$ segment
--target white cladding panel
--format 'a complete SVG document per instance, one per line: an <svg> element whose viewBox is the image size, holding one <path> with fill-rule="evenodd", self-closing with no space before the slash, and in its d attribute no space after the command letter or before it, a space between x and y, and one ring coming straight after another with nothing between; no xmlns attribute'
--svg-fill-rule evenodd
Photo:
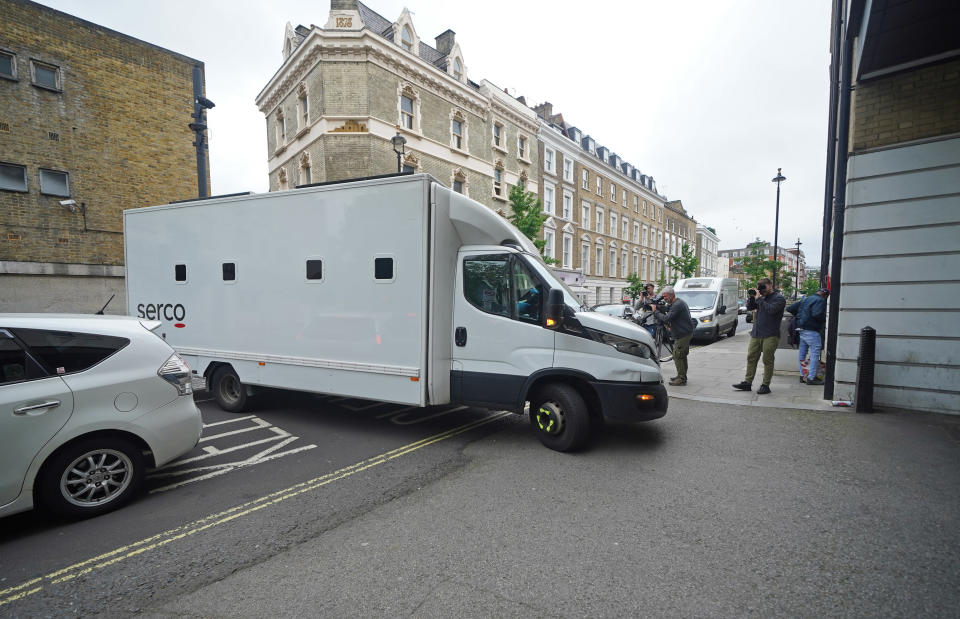
<svg viewBox="0 0 960 619"><path fill-rule="evenodd" d="M881 405L959 413L960 405L960 337L960 169L960 139L953 138L856 155L849 159L836 375L838 399L853 397L860 329L868 325L877 330L877 338L874 403Z"/></svg>
<svg viewBox="0 0 960 619"><path fill-rule="evenodd" d="M128 311L135 315L157 304L182 306L181 318L165 321L159 331L174 348L186 351L202 371L211 359L231 361L245 383L355 396L419 405L425 404L425 382L410 380L425 376L426 354L428 207L429 177L419 176L311 188L253 196L209 200L125 211ZM393 259L393 278L375 280L375 258ZM323 280L307 280L306 260L322 259ZM236 282L225 282L221 273L224 261L236 264ZM187 282L174 282L174 264L186 264Z"/></svg>

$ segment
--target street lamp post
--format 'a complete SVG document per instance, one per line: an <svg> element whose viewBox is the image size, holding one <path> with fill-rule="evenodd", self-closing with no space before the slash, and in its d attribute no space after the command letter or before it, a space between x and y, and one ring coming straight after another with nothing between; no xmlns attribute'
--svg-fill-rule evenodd
<svg viewBox="0 0 960 619"><path fill-rule="evenodd" d="M778 175L771 181L777 184L776 203L775 236L773 254L773 276L772 281L774 292L777 288L777 269L776 265L778 253L777 249L778 245L779 206L780 190L780 184L787 179L781 173L781 168L778 168Z"/></svg>
<svg viewBox="0 0 960 619"><path fill-rule="evenodd" d="M405 152L405 145L407 141L405 137L398 132L391 140L393 147L393 149L397 155L397 160L398 174L402 172L402 157Z"/></svg>
<svg viewBox="0 0 960 619"><path fill-rule="evenodd" d="M800 245L802 244L799 237L796 243L797 252L796 257L796 279L794 299L798 299L799 285L800 258Z"/></svg>

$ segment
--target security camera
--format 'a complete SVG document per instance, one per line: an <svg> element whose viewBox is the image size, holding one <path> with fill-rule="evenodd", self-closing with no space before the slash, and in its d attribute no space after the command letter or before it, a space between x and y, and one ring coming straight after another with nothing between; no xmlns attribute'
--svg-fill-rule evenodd
<svg viewBox="0 0 960 619"><path fill-rule="evenodd" d="M66 199L68 200L63 200L59 201L59 204L63 206L75 206L76 204L75 200L71 199Z"/></svg>
<svg viewBox="0 0 960 619"><path fill-rule="evenodd" d="M200 95L196 95L196 102L202 107L208 109L215 107L215 104L210 100Z"/></svg>

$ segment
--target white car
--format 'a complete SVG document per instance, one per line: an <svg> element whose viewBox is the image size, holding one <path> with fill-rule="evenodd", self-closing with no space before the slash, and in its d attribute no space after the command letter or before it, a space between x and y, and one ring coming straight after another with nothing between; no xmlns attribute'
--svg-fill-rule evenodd
<svg viewBox="0 0 960 619"><path fill-rule="evenodd" d="M147 468L160 466L191 450L199 441L203 422L192 396L191 371L174 350L152 331L162 323L121 316L37 314L0 314L0 517L37 507L62 517L83 518L107 512L125 504L137 494Z"/></svg>
<svg viewBox="0 0 960 619"><path fill-rule="evenodd" d="M629 320L633 318L634 312L630 305L624 304L604 304L602 305L597 305L592 308L593 311Z"/></svg>

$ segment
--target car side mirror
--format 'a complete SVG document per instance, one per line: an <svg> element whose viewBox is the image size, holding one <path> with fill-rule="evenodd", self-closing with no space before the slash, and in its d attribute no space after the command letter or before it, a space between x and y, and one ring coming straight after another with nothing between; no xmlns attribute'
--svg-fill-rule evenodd
<svg viewBox="0 0 960 619"><path fill-rule="evenodd" d="M544 327L553 330L559 329L562 323L563 311L565 306L563 292L561 289L550 289L547 295L547 301L545 311L545 316Z"/></svg>
<svg viewBox="0 0 960 619"><path fill-rule="evenodd" d="M726 312L726 306L724 305L720 305L717 312L719 314L725 314Z"/></svg>

